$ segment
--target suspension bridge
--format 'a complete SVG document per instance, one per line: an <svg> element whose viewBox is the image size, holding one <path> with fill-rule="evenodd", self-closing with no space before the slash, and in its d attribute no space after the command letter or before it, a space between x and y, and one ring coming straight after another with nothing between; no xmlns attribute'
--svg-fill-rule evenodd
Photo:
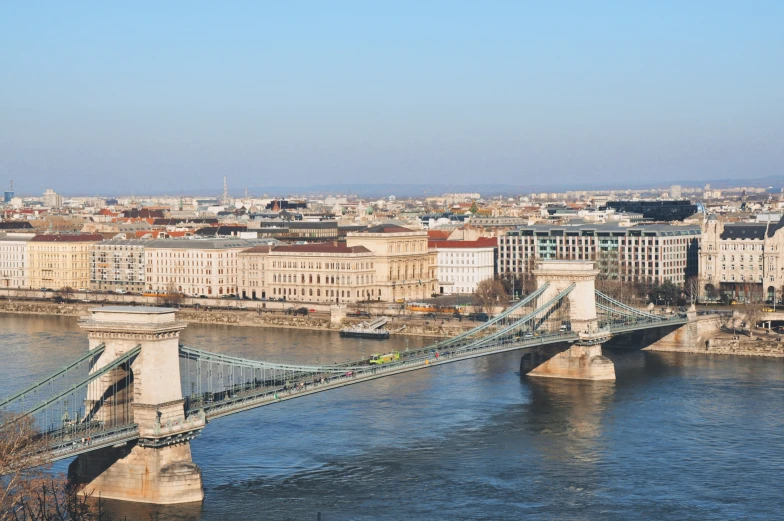
<svg viewBox="0 0 784 521"><path fill-rule="evenodd" d="M180 344L178 335L185 326L171 309L112 306L93 309L79 324L88 333L89 349L84 355L52 375L0 401L0 411L32 418L38 436L37 451L49 461L76 458L69 467L69 477L101 497L163 504L202 500L201 470L191 461L190 442L209 422L231 414L410 371L428 369L443 364L510 351L533 351L544 346L556 346L562 353L540 360L529 375L589 379L615 379L613 363L601 355L601 344L618 334L656 328L677 328L690 322L686 315L661 316L646 312L597 292L594 285L596 273L591 262L569 261L542 262L535 271L539 288L488 321L465 332L420 349L389 353L382 362L368 358L326 365L283 364L237 357Z"/></svg>

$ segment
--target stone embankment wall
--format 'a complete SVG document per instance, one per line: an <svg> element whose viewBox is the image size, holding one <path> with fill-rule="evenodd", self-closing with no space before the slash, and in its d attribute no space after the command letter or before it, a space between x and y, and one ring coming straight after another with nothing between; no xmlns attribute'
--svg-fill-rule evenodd
<svg viewBox="0 0 784 521"><path fill-rule="evenodd" d="M750 356L784 357L784 342L771 341L762 337L756 337L754 341L747 337L735 337L735 339L731 338L717 338L709 339L704 346L678 346L674 345L662 346L651 346L646 350L665 352L698 353L707 354L716 354Z"/></svg>
<svg viewBox="0 0 784 521"><path fill-rule="evenodd" d="M721 317L714 315L695 316L697 314L690 314L690 322L685 325L673 328L654 328L643 331L643 348L649 350L670 351L675 350L704 348L706 341L721 331Z"/></svg>
<svg viewBox="0 0 784 521"><path fill-rule="evenodd" d="M363 320L347 318L335 323L331 322L329 313L317 313L306 316L299 316L265 312L261 313L257 310L207 310L203 308L198 310L194 309L182 309L177 314L179 319L191 323L229 325L256 327L269 327L332 331L337 331L344 326L358 323ZM455 336L475 326L474 322L451 320L441 325L441 321L425 321L403 317L394 317L387 326L388 329L396 330L405 326L398 334L439 338ZM91 308L100 307L94 304L76 303L58 304L50 302L8 301L0 301L0 313L11 313L29 315L71 316L75 317L87 316Z"/></svg>
<svg viewBox="0 0 784 521"><path fill-rule="evenodd" d="M1 301L0 302L0 312L33 315L79 316L88 314L88 309L95 306L90 306L78 304L59 304L48 302Z"/></svg>
<svg viewBox="0 0 784 521"><path fill-rule="evenodd" d="M753 339L744 335L735 335L727 332L722 327L722 319L716 316L707 315L698 317L690 323L665 334L657 339L651 339L651 335L661 334L656 330L651 330L648 334L645 350L665 352L697 353L708 354L724 354L748 356L784 357L784 337L768 335L756 335Z"/></svg>
<svg viewBox="0 0 784 521"><path fill-rule="evenodd" d="M300 316L264 313L259 313L255 311L209 311L181 310L178 314L179 319L192 323L236 325L240 326L288 328L329 331L337 331L342 327L360 323L361 319L344 319L337 323L330 320L330 316L320 314L316 315ZM474 327L475 323L452 321L442 324L438 321L430 321L426 323L420 320L409 320L405 318L395 318L385 326L391 330L396 330L406 326L398 334L440 338L454 336Z"/></svg>

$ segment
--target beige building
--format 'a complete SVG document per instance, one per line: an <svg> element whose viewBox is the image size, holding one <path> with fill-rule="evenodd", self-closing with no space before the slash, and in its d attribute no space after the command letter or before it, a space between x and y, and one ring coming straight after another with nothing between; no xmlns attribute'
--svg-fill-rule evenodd
<svg viewBox="0 0 784 521"><path fill-rule="evenodd" d="M30 287L56 289L67 287L74 289L88 289L90 281L90 246L104 239L102 235L90 234L54 234L50 235L37 235L28 242L28 282Z"/></svg>
<svg viewBox="0 0 784 521"><path fill-rule="evenodd" d="M215 239L211 240L193 239L158 239L147 242L145 246L146 276L146 292L163 293L174 291L190 296L218 296L238 293L238 253L252 245L248 241L240 239Z"/></svg>
<svg viewBox="0 0 784 521"><path fill-rule="evenodd" d="M346 246L364 246L374 254L376 281L380 293L378 300L394 302L395 301L414 300L426 298L437 292L437 280L435 274L435 261L436 253L428 251L428 235L426 230L411 230L397 225L381 224L360 232L347 233Z"/></svg>
<svg viewBox="0 0 784 521"><path fill-rule="evenodd" d="M712 214L703 225L699 265L700 282L704 296L729 298L744 301L748 299L763 300L781 299L784 280L784 219L776 223L723 223Z"/></svg>
<svg viewBox="0 0 784 521"><path fill-rule="evenodd" d="M254 247L239 254L240 276L240 296L250 298L262 298L291 301L333 303L349 303L379 299L380 294L376 280L375 256L367 248L360 246L335 245L330 243L289 245L271 247L265 246Z"/></svg>
<svg viewBox="0 0 784 521"><path fill-rule="evenodd" d="M284 299L290 301L333 303L352 303L362 301L388 301L422 299L437 291L435 252L428 252L428 236L426 231L414 231L395 225L379 225L360 232L348 233L345 245L326 243L255 247L239 253L239 295L246 298Z"/></svg>
<svg viewBox="0 0 784 521"><path fill-rule="evenodd" d="M31 233L9 233L7 234L0 234L0 288L24 288L29 287L28 272L29 267L28 264L29 255L28 250L28 243L35 235Z"/></svg>
<svg viewBox="0 0 784 521"><path fill-rule="evenodd" d="M257 299L267 299L267 287L265 279L266 267L266 262L272 246L258 246L242 251L238 255L238 267L239 271L238 284L238 293L242 298Z"/></svg>

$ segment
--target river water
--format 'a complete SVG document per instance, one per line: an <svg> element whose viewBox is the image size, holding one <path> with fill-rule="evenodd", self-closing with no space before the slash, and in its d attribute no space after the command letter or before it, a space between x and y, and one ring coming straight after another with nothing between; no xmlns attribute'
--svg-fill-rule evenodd
<svg viewBox="0 0 784 521"><path fill-rule="evenodd" d="M408 373L257 409L213 421L192 444L193 460L202 467L206 497L202 504L164 507L108 502L109 510L130 520L148 520L156 511L162 520L316 520L320 511L323 520L673 520L784 519L784 360L632 351L605 353L616 363L617 383L594 383L519 377L519 353L501 354ZM54 371L86 350L86 336L71 318L0 315L0 397ZM333 333L215 326L190 325L183 333L183 342L193 347L279 361L335 362L380 350L377 341L344 339ZM406 339L393 338L380 349L406 349ZM408 347L422 346L427 340L408 338Z"/></svg>

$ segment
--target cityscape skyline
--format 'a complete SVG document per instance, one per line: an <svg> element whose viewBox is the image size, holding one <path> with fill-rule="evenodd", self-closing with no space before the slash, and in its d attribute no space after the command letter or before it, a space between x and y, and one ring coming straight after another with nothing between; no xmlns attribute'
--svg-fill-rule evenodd
<svg viewBox="0 0 784 521"><path fill-rule="evenodd" d="M76 191L47 188L43 194L53 191L64 197L88 198L93 197L180 197L214 197L222 201L226 196L238 198L301 197L332 195L345 195L365 198L393 196L398 197L427 197L456 192L481 193L482 197L514 196L518 197L545 192L560 194L581 193L639 193L648 194L668 190L674 186L684 189L693 197L700 192L710 189L717 190L764 189L770 192L784 191L784 177L771 176L759 179L729 179L696 181L680 183L658 182L615 183L602 185L589 185L576 183L567 185L547 184L525 186L509 184L448 184L444 183L422 184L396 184L392 183L311 185L303 187L283 186L271 186L233 187L227 182L228 176L224 176L224 185L222 190L212 187L193 189L185 187L169 190L134 190L127 192L88 193ZM38 194L14 189L14 181L10 180L6 193L27 198L41 198Z"/></svg>
<svg viewBox="0 0 784 521"><path fill-rule="evenodd" d="M612 183L632 179L681 184L719 178L757 178L781 174L784 135L783 72L773 65L781 62L784 39L777 26L784 13L781 3L686 5L679 3L619 3L539 5L500 2L489 7L439 2L422 5L338 3L328 8L317 4L212 6L208 4L127 7L48 4L46 11L35 5L9 2L0 7L0 43L6 80L0 86L0 170L6 178L24 179L33 194L59 182L80 193L129 193L143 186L164 191L185 187L203 191L228 174L236 187L276 185L303 187L324 183L421 182L514 184L599 182Z"/></svg>
<svg viewBox="0 0 784 521"><path fill-rule="evenodd" d="M0 353L0 519L137 519L213 521L228 519L582 519L589 520L778 519L784 507L780 491L784 334L784 1L675 1L321 1L27 2L0 2Z"/></svg>

